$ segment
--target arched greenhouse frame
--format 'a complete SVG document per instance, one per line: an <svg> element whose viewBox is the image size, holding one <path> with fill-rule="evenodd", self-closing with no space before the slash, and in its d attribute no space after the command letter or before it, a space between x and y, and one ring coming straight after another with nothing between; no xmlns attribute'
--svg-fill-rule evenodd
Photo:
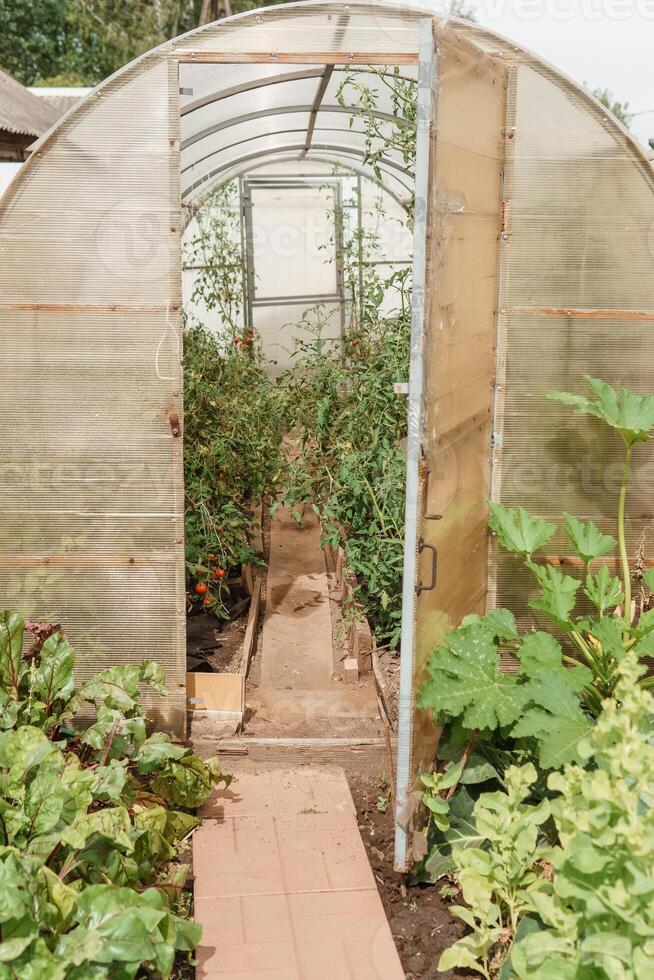
<svg viewBox="0 0 654 980"><path fill-rule="evenodd" d="M654 321L654 173L642 149L594 98L528 52L471 23L437 16L416 4L311 1L244 13L196 30L141 57L96 88L40 141L2 200L0 215L3 410L4 414L2 591L29 618L57 617L81 652L82 671L152 656L166 667L171 692L157 721L182 737L185 729L183 406L181 364L181 235L193 208L212 187L272 161L320 160L371 177L364 137L334 98L336 75L348 66L393 65L419 82L411 363L408 385L409 424L399 744L397 866L404 868L411 854L410 815L416 775L431 763L436 734L431 717L414 706L427 655L445 631L470 613L516 603L529 589L519 562L497 550L486 525L489 498L555 520L564 509L608 526L614 493L585 463L598 438L596 428L543 397L548 388L578 390L585 372L641 392L654 390L651 338ZM652 527L651 449L643 445L636 459L629 545L635 551L643 528ZM399 200L408 191L403 161L391 150L379 161L382 185ZM574 564L563 535L556 534L549 559ZM607 442L603 454L618 466L617 448Z"/></svg>

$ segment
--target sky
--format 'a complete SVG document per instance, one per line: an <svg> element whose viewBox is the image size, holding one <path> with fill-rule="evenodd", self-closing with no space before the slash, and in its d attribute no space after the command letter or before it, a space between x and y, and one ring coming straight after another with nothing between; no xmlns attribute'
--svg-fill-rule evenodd
<svg viewBox="0 0 654 980"><path fill-rule="evenodd" d="M480 24L506 36L544 58L573 79L591 89L608 88L617 100L629 103L629 110L634 113L653 110L647 114L635 116L629 128L647 148L649 139L654 137L654 0L465 0Z"/></svg>

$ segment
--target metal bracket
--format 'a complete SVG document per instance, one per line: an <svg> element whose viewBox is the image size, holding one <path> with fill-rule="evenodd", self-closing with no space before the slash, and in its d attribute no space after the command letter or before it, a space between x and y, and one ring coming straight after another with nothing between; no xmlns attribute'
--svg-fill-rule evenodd
<svg viewBox="0 0 654 980"><path fill-rule="evenodd" d="M438 520L442 519L443 515L438 513L428 514L426 511L429 495L429 480L431 469L427 464L424 469L423 506L422 517L426 520Z"/></svg>
<svg viewBox="0 0 654 980"><path fill-rule="evenodd" d="M418 595L423 591L432 591L436 587L437 575L437 552L436 547L428 543L421 537L418 543L418 551L420 555L426 549L431 551L432 555L431 582L427 585L423 585L417 581L415 588Z"/></svg>
<svg viewBox="0 0 654 980"><path fill-rule="evenodd" d="M168 417L173 437L177 438L181 436L181 429L179 417L177 413L170 413Z"/></svg>

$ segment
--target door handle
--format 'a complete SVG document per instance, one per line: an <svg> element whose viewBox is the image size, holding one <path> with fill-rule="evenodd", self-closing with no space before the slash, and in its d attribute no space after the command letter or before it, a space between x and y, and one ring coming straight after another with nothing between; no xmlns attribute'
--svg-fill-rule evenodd
<svg viewBox="0 0 654 980"><path fill-rule="evenodd" d="M421 554L425 550L429 550L432 556L431 573L431 580L428 585L424 585L420 582L417 582L415 588L417 596L423 591L431 591L436 587L437 575L437 551L436 547L426 542L421 536L418 543L418 553Z"/></svg>

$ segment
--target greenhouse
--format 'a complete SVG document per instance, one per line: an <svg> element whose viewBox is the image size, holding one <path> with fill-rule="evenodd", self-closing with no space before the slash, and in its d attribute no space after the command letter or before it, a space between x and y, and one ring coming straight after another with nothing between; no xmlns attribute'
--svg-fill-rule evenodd
<svg viewBox="0 0 654 980"><path fill-rule="evenodd" d="M288 349L302 334L302 312L319 305L324 338L338 343L367 300L363 266L396 278L411 270L410 362L395 380L395 403L408 416L399 704L396 768L396 868L404 870L414 857L412 819L419 774L431 767L438 735L433 712L415 705L429 655L444 634L472 614L527 605L530 575L487 529L488 502L524 508L556 526L546 557L564 571L584 563L572 553L560 513L582 514L606 534L612 527L623 454L616 441L546 391L585 391L584 374L643 394L654 390L650 331L654 323L654 171L639 145L594 98L538 58L471 22L432 15L427 4L310 1L251 11L215 22L152 50L101 84L39 141L0 203L0 305L3 328L4 515L0 581L8 602L30 620L56 619L82 653L82 677L106 665L155 660L167 669L168 698L144 702L160 727L184 739L187 719L183 320L211 308L198 290L205 216L230 210L234 225L212 247L236 258L229 272L233 311L219 313L231 340L232 320L257 337L276 377L294 364ZM652 529L651 442L634 452L625 546L647 566L646 540ZM281 213L292 232L295 212L316 215L316 241L286 254L283 241L271 244ZM371 256L359 249L377 202L399 233ZM600 473L591 462L599 453L607 464Z"/></svg>

